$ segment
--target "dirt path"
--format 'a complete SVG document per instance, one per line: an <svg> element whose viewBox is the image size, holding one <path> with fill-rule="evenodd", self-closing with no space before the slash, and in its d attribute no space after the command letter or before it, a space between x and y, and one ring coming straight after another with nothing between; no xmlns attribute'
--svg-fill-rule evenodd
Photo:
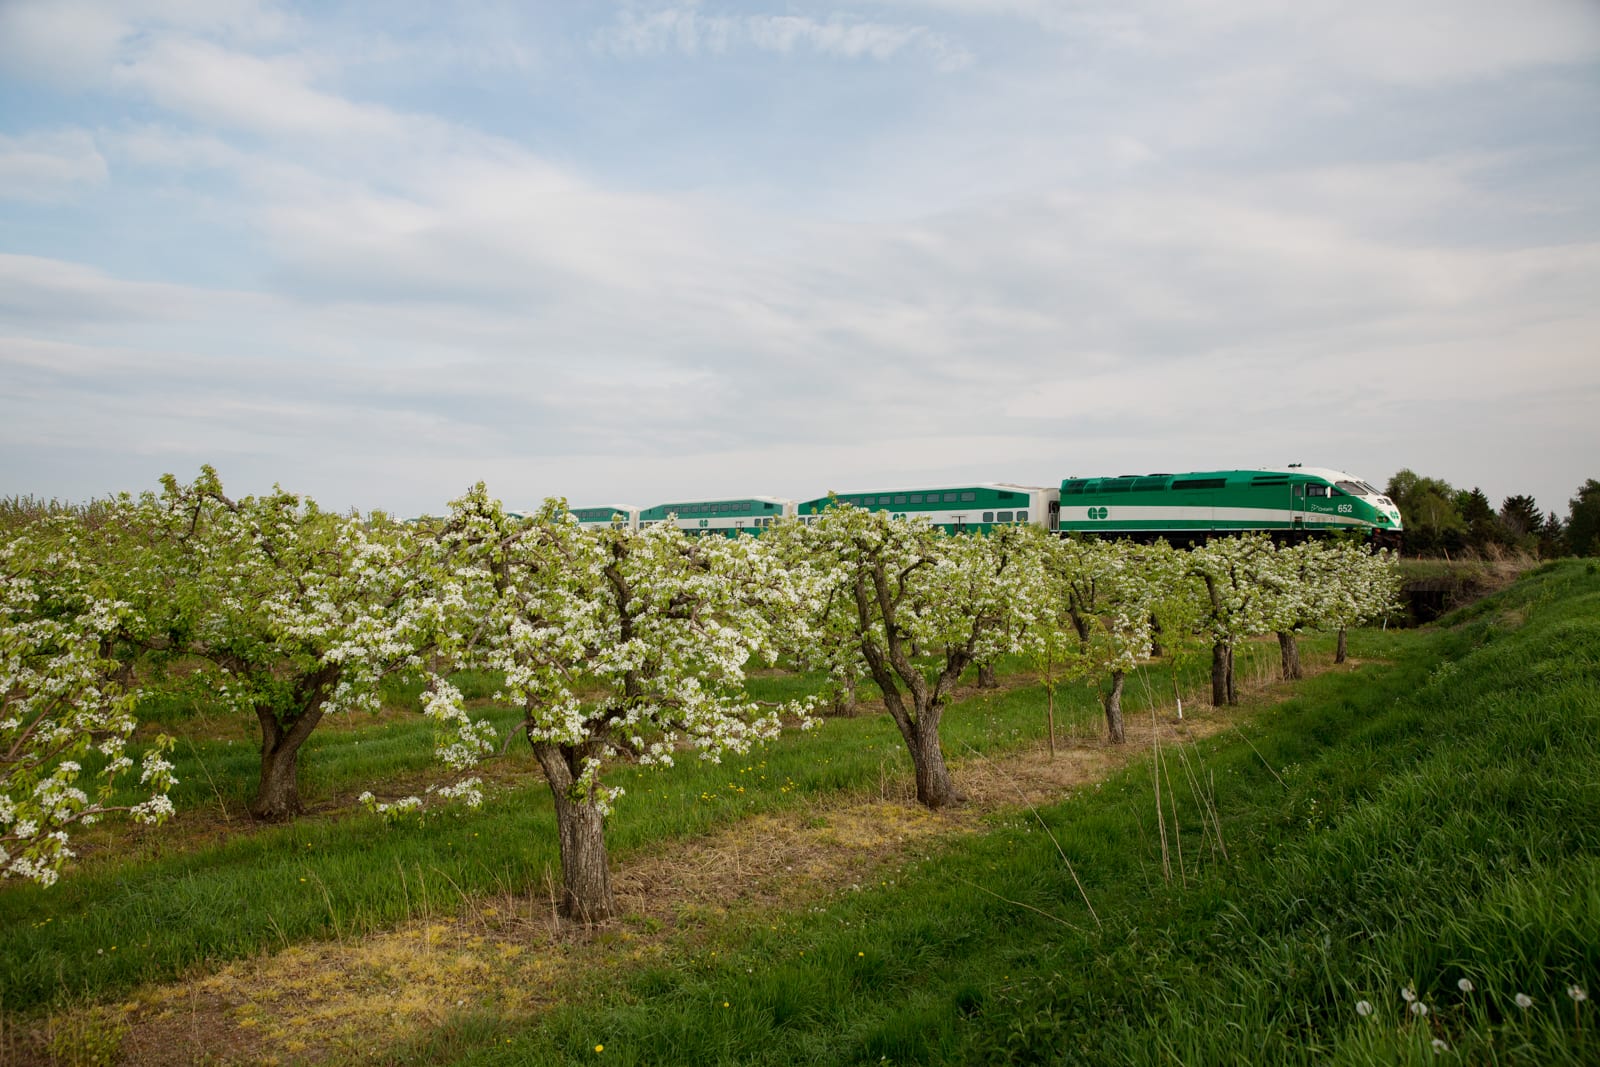
<svg viewBox="0 0 1600 1067"><path fill-rule="evenodd" d="M1152 744L1181 745L1214 733L1281 692L1274 686L1250 694L1243 709L1193 708L1182 722L1169 710L1129 717L1127 745L1113 747L1097 736L1060 737L1053 759L1044 746L991 760L969 753L951 752L956 778L970 799L957 809L934 813L916 805L907 780L888 781L877 795L833 799L774 815L756 815L700 839L671 842L613 864L620 918L595 930L579 930L555 918L553 884L528 894L473 900L464 911L413 921L387 932L349 940L305 944L226 965L190 980L141 989L121 1003L51 1020L50 1026L121 1035L119 1063L145 1067L200 1063L290 1063L374 1058L455 1018L473 1012L520 1021L613 972L663 956L679 938L727 920L761 921L897 869L939 839L981 831L995 812L1053 803L1150 751Z"/></svg>

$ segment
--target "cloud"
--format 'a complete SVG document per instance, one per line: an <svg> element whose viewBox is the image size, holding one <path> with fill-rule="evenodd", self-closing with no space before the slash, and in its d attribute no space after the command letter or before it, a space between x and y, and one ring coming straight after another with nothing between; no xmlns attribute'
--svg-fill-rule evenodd
<svg viewBox="0 0 1600 1067"><path fill-rule="evenodd" d="M65 89L102 85L127 43L145 34L199 33L248 45L278 40L288 33L294 21L272 5L250 0L9 0L0 6L0 69Z"/></svg>
<svg viewBox="0 0 1600 1067"><path fill-rule="evenodd" d="M671 51L692 55L704 52L719 56L744 48L785 55L804 50L836 58L887 61L903 53L919 54L944 71L957 71L973 63L973 55L950 36L923 27L864 21L836 15L824 21L800 15L763 15L733 16L704 14L694 8L681 7L658 10L645 15L624 11L615 23L598 33L595 43L616 55L645 55Z"/></svg>
<svg viewBox="0 0 1600 1067"><path fill-rule="evenodd" d="M45 201L67 199L85 187L100 185L108 179L106 161L97 148L93 136L85 129L34 132L15 137L0 134L0 199L11 199Z"/></svg>
<svg viewBox="0 0 1600 1067"><path fill-rule="evenodd" d="M81 264L42 257L0 253L0 321L49 330L64 327L179 319L209 302L205 293L180 285L122 280Z"/></svg>
<svg viewBox="0 0 1600 1067"><path fill-rule="evenodd" d="M1304 459L1370 476L1473 448L1511 483L1513 467L1568 470L1600 448L1600 432L1583 420L1597 392L1593 279L1600 276L1594 149L1554 126L1552 99L1592 109L1593 89L1570 71L1522 80L1514 72L1590 48L1569 11L1504 42L1471 24L1431 32L1424 17L1338 28L1328 7L1015 5L1014 17L953 3L867 18L814 12L747 16L677 6L571 25L490 54L407 65L433 39L396 20L392 47L345 24L254 21L248 4L209 22L202 6L79 4L94 26L69 67L98 70L94 118L0 137L0 189L92 189L110 206L57 247L17 208L36 255L0 254L0 463L49 493L150 485L154 474L211 461L252 490L281 480L331 503L430 509L480 476L520 503L550 492L639 502L743 491L792 494L969 477L1048 482L1065 474ZM597 54L759 57L660 79L657 64L596 62ZM44 6L18 5L37 45L64 31ZM1461 54L1429 60L1427 41L1473 36ZM1483 438L1517 442L1497 457Z"/></svg>
<svg viewBox="0 0 1600 1067"><path fill-rule="evenodd" d="M402 119L386 108L357 103L311 87L311 71L296 57L260 57L195 39L164 37L151 42L115 69L116 81L137 89L164 108L211 125L262 134L311 136L320 139L394 137L401 133Z"/></svg>

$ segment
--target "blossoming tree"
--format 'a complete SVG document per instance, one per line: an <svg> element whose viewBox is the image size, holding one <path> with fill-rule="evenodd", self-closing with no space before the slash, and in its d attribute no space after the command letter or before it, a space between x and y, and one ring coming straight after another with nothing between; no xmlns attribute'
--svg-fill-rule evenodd
<svg viewBox="0 0 1600 1067"><path fill-rule="evenodd" d="M66 860L71 857L69 830L119 811L145 823L162 823L173 810L166 793L175 781L165 755L172 740L159 737L144 753L140 782L150 795L142 801L116 803L114 793L119 776L134 765L125 748L136 727L129 694L116 682L119 664L103 655L128 606L95 594L85 585L79 561L64 544L39 545L23 535L0 545L0 878L21 877L47 886L55 883ZM83 787L86 759L98 767L88 777L98 781L91 792Z"/></svg>
<svg viewBox="0 0 1600 1067"><path fill-rule="evenodd" d="M150 661L179 661L195 671L190 680L206 688L213 703L254 715L261 731L261 764L257 792L248 810L260 820L285 820L302 812L296 774L300 748L327 714L378 706L378 684L390 671L418 667L441 618L437 596L419 579L417 538L409 528L378 515L365 517L324 512L312 500L284 491L236 500L227 496L215 471L208 465L191 485L165 475L161 493L120 499L116 519L101 532L101 553L111 581L131 605L119 635L136 654Z"/></svg>
<svg viewBox="0 0 1600 1067"><path fill-rule="evenodd" d="M1329 569L1340 577L1330 590L1323 607L1323 625L1333 627L1337 633L1335 663L1344 663L1347 658L1347 629L1382 618L1398 608L1402 579L1393 553L1386 549L1374 552L1360 543L1334 542L1326 545Z"/></svg>
<svg viewBox="0 0 1600 1067"><path fill-rule="evenodd" d="M817 613L810 626L815 641L828 643L817 655L825 661L844 653L859 658L882 692L884 702L911 754L919 802L938 809L963 799L949 773L938 734L945 704L968 666L1021 648L1021 639L1040 604L1035 589L1041 536L1032 526L1000 527L983 537L949 536L925 523L893 519L889 514L834 504L808 524L789 527L785 534L801 543L818 587L811 601Z"/></svg>
<svg viewBox="0 0 1600 1067"><path fill-rule="evenodd" d="M1148 653L1152 644L1156 607L1168 576L1163 565L1171 553L1164 545L1148 547L1124 540L1105 541L1070 538L1050 543L1043 570L1047 599L1055 608L1052 618L1069 625L1077 640L1070 648L1069 673L1108 683L1101 699L1110 741L1120 744L1126 741L1121 702L1125 677ZM1042 627L1034 638L1039 641L1052 640L1052 635Z"/></svg>
<svg viewBox="0 0 1600 1067"><path fill-rule="evenodd" d="M1204 591L1198 627L1212 642L1211 688L1214 707L1239 703L1233 663L1238 642L1271 631L1264 609L1263 575L1273 562L1273 545L1266 536L1249 535L1237 537L1220 537L1190 551L1186 558L1188 572Z"/></svg>
<svg viewBox="0 0 1600 1067"><path fill-rule="evenodd" d="M1297 637L1306 630L1318 628L1327 616L1331 600L1347 580L1321 541L1307 541L1299 544L1274 546L1273 551L1262 559L1263 565L1259 570L1261 609L1264 625L1276 635L1280 651L1280 676L1285 682L1304 678Z"/></svg>
<svg viewBox="0 0 1600 1067"><path fill-rule="evenodd" d="M604 820L622 791L603 783L607 763L625 755L641 764L670 765L683 748L713 761L778 734L786 710L809 722L807 706L761 707L744 692L745 666L752 657L773 655L775 618L801 616L793 583L755 539L694 538L662 522L640 529L580 530L560 501L550 501L529 521L509 516L480 484L454 504L442 541L450 551L444 568L459 581L459 640L447 648L451 667L477 666L505 672L504 694L525 714L505 743L520 735L527 737L554 797L563 877L561 912L580 922L596 922L615 912L604 841ZM492 751L492 733L465 713L458 693L436 676L428 700L428 714L445 727L441 757L462 771Z"/></svg>

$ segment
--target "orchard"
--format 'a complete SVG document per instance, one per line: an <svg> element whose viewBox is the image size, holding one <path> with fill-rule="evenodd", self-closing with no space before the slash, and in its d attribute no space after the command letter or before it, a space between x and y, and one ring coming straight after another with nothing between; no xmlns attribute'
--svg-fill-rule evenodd
<svg viewBox="0 0 1600 1067"><path fill-rule="evenodd" d="M7 529L0 547L0 874L50 885L67 866L73 827L116 815L156 823L171 814L170 738L149 737L139 765L127 753L145 696L177 685L255 724L260 744L259 782L249 812L260 821L293 821L302 811L296 778L302 744L328 716L374 707L382 680L403 671L426 679L416 710L435 724L436 758L457 780L430 793L434 801L483 799L475 767L526 744L553 795L562 869L561 913L586 924L615 913L605 849L605 818L624 797L605 777L616 763L665 767L684 757L713 762L814 722L825 703L854 705L856 684L871 681L904 742L920 803L934 810L963 800L940 740L941 720L964 674L1003 655L1024 656L1041 667L1051 702L1062 683L1097 687L1110 743L1125 740L1121 701L1126 677L1150 657L1211 657L1213 703L1235 703L1234 654L1240 642L1276 635L1285 679L1299 676L1298 635L1352 627L1391 611L1397 588L1393 558L1354 544L1316 541L1285 547L1259 537L1219 539L1191 551L1113 541L1058 539L1026 524L968 537L839 503L808 523L778 524L759 537L693 537L664 522L638 529L583 530L558 499L527 518L509 513L478 484L439 519L407 524L383 515L334 514L291 492L234 500L208 467L190 484L166 477L158 491L36 517ZM508 732L473 714L452 679L463 671L490 672L520 717ZM757 667L822 672L825 692L764 704L747 695L747 673ZM366 793L363 802L386 816L425 808L423 797L382 804ZM136 774L147 796L112 803L119 777Z"/></svg>

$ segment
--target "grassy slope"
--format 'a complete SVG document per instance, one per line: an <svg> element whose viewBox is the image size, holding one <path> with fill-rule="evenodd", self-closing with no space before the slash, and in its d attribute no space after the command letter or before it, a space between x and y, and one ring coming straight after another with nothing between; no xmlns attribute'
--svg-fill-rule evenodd
<svg viewBox="0 0 1600 1067"><path fill-rule="evenodd" d="M1166 756L1185 864L1163 879L1149 760L1094 790L1040 813L1054 840L1028 818L1011 818L983 837L954 844L880 886L775 924L728 927L713 956L703 943L516 1034L471 1017L395 1057L471 1063L1297 1063L1473 1062L1547 1064L1600 1062L1595 1005L1569 999L1569 984L1600 997L1600 582L1591 563L1553 565L1451 620L1450 629L1393 638L1391 667L1319 677L1250 727ZM1099 918L1091 916L1054 842L1071 861ZM1412 989L1430 1013L1407 1013L1400 989Z"/></svg>

